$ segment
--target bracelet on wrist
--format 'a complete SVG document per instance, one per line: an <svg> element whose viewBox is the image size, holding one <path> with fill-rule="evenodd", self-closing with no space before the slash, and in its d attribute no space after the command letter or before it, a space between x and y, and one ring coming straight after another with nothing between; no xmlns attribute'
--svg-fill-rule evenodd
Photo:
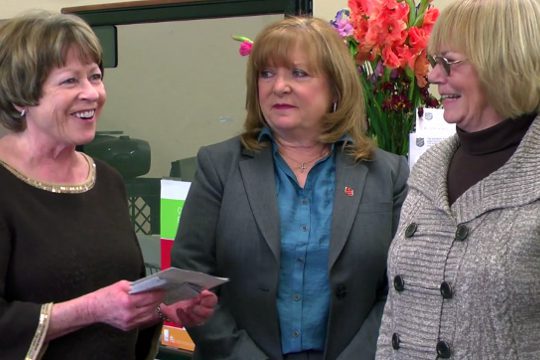
<svg viewBox="0 0 540 360"><path fill-rule="evenodd" d="M171 320L166 316L165 316L161 310L161 308L159 304L156 308L156 313L158 314L159 318L162 322L169 321Z"/></svg>

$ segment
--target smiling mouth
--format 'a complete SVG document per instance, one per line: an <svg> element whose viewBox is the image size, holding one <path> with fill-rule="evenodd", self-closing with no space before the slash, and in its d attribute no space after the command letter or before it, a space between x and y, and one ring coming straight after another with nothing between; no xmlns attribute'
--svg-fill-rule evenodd
<svg viewBox="0 0 540 360"><path fill-rule="evenodd" d="M83 120L88 120L94 118L95 114L95 109L93 110L89 110L77 112L73 113L72 115Z"/></svg>
<svg viewBox="0 0 540 360"><path fill-rule="evenodd" d="M441 95L441 101L448 99L457 99L461 97L460 95L450 94L444 94L446 95Z"/></svg>

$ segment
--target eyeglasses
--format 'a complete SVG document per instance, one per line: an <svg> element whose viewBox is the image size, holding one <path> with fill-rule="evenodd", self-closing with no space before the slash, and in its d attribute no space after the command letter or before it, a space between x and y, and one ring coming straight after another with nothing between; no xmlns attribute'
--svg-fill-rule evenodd
<svg viewBox="0 0 540 360"><path fill-rule="evenodd" d="M465 59L459 60L455 60L451 61L444 57L440 55L428 55L427 58L429 62L433 69L438 63L442 66L445 71L447 76L450 76L451 72L451 65L453 65L461 63L467 60Z"/></svg>

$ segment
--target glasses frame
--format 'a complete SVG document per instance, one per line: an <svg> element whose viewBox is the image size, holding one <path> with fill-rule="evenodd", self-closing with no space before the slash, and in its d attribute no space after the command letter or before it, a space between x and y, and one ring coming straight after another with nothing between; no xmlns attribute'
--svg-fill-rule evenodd
<svg viewBox="0 0 540 360"><path fill-rule="evenodd" d="M443 68L447 76L450 76L451 72L451 66L454 65L464 62L467 59L455 60L451 61L441 55L428 55L427 57L428 61L432 67L433 69L438 64L440 64Z"/></svg>

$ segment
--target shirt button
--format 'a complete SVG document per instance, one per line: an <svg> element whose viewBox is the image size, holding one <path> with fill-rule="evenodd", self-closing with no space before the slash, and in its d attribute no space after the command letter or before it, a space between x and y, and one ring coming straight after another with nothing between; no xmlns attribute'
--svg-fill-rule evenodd
<svg viewBox="0 0 540 360"><path fill-rule="evenodd" d="M457 228L455 234L455 240L458 241L463 241L468 237L469 231L468 227L466 225L460 224Z"/></svg>
<svg viewBox="0 0 540 360"><path fill-rule="evenodd" d="M335 290L335 295L337 299L344 299L347 295L347 287L345 284L341 284L337 286Z"/></svg>
<svg viewBox="0 0 540 360"><path fill-rule="evenodd" d="M294 336L292 337L299 337L300 333L298 330L294 330L292 335Z"/></svg>
<svg viewBox="0 0 540 360"><path fill-rule="evenodd" d="M395 290L399 292L403 291L404 289L405 283L403 277L400 275L396 275L394 278L393 282Z"/></svg>
<svg viewBox="0 0 540 360"><path fill-rule="evenodd" d="M450 358L451 354L451 350L449 344L446 342L441 340L440 342L439 340L436 346L436 350L439 357L442 358L447 359L445 358Z"/></svg>
<svg viewBox="0 0 540 360"><path fill-rule="evenodd" d="M302 225L302 229L305 233L308 229L307 225Z"/></svg>
<svg viewBox="0 0 540 360"><path fill-rule="evenodd" d="M412 223L408 225L405 231L405 237L408 238L412 237L415 233L417 229L418 225L416 223Z"/></svg>
<svg viewBox="0 0 540 360"><path fill-rule="evenodd" d="M398 334L397 333L393 333L392 338L392 345L393 349L398 350L400 346L400 339Z"/></svg>
<svg viewBox="0 0 540 360"><path fill-rule="evenodd" d="M440 292L441 294L444 299L451 299L453 296L453 291L449 283L445 281L443 281L440 286Z"/></svg>
<svg viewBox="0 0 540 360"><path fill-rule="evenodd" d="M293 296L293 300L295 301L299 301L301 298L302 297L298 294L294 294Z"/></svg>

